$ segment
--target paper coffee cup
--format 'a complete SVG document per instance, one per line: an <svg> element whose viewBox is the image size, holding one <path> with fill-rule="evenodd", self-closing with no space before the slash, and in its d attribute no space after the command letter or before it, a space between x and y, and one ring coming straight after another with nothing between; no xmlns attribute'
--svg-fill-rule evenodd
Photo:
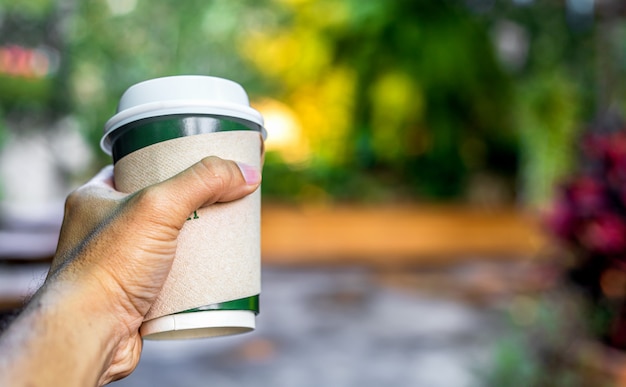
<svg viewBox="0 0 626 387"><path fill-rule="evenodd" d="M250 107L248 97L244 89L235 82L219 78L203 76L175 76L149 80L130 87L122 96L116 113L105 125L105 133L101 143L103 150L113 156L115 185L119 191L131 193L175 175L207 156L213 155L260 167L262 143L265 136L262 115ZM159 296L148 313L140 330L145 339L176 339L219 336L246 332L255 329L255 316L259 313L260 275L260 189L255 193L233 202L215 204L192 213L180 233L175 259L170 273Z"/></svg>

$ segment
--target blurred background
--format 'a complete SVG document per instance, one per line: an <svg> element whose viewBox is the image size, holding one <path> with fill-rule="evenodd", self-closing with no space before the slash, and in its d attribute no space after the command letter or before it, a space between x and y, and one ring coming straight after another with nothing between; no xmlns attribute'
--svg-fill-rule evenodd
<svg viewBox="0 0 626 387"><path fill-rule="evenodd" d="M171 343L147 343L138 370L118 386L283 386L626 386L626 309L626 133L624 125L626 54L626 5L618 0L245 0L235 1L57 0L0 0L0 306L7 316L41 283L56 245L65 196L111 160L98 147L104 123L114 113L118 99L128 86L150 78L180 74L200 74L229 78L245 86L253 106L264 114L268 133L263 187L263 237L264 283L257 332L238 337Z"/></svg>

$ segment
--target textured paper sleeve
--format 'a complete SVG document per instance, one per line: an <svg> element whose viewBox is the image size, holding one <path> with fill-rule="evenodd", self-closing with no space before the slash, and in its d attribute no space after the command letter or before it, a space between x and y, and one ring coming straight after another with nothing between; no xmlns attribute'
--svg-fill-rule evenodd
<svg viewBox="0 0 626 387"><path fill-rule="evenodd" d="M198 210L196 214L191 214L180 234L175 260L168 278L160 294L147 316L146 320L194 308L256 295L260 293L260 189L243 199L228 203L220 203ZM242 162L260 167L261 139L259 133L252 131L234 131L202 134L179 138L151 145L129 154L115 164L115 183L118 190L130 193L173 176L205 157L211 155Z"/></svg>

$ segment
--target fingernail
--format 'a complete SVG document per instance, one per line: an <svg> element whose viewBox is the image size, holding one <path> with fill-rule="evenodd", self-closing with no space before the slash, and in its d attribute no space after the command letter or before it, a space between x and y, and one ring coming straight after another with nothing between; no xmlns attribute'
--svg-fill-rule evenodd
<svg viewBox="0 0 626 387"><path fill-rule="evenodd" d="M254 185L258 184L261 180L261 174L258 168L254 166L239 162L236 162L241 172L244 179L248 185Z"/></svg>

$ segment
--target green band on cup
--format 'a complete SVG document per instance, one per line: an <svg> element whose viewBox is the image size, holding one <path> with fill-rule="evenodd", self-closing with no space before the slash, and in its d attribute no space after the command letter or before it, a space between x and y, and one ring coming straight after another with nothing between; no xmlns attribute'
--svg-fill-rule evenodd
<svg viewBox="0 0 626 387"><path fill-rule="evenodd" d="M112 149L112 154L114 162L135 151L150 145L160 142L191 135L227 131L251 130L261 132L261 126L255 123L230 117L202 115L168 115L170 116L154 117L135 121L124 126L111 135Z"/></svg>
<svg viewBox="0 0 626 387"><path fill-rule="evenodd" d="M176 313L190 313L202 311L223 310L249 310L254 312L255 314L259 314L259 294L254 296L248 297L231 301L204 306L183 311Z"/></svg>

